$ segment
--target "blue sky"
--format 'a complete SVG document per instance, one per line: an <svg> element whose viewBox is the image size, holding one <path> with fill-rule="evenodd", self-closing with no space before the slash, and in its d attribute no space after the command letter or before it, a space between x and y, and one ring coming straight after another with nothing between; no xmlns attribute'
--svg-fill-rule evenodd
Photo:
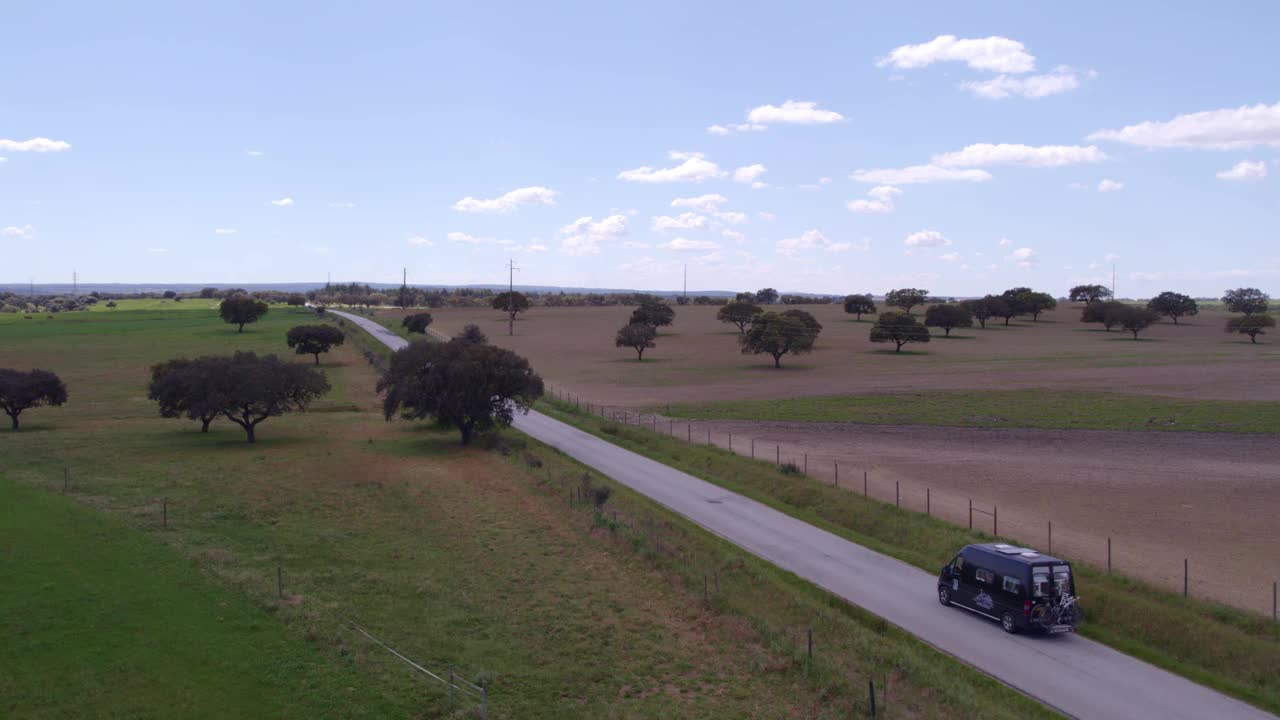
<svg viewBox="0 0 1280 720"><path fill-rule="evenodd" d="M334 280L396 281L406 265L413 283L504 282L507 258L515 257L523 283L673 289L687 263L691 288L879 292L907 284L965 296L1027 284L1059 294L1075 283L1109 280L1116 262L1120 295L1147 296L1168 288L1210 297L1242 284L1280 292L1280 53L1274 44L1280 4L1259 2L965 3L860 4L850 3L216 3L7 3L0 105L0 282L67 282L76 269L84 282L243 282Z"/></svg>

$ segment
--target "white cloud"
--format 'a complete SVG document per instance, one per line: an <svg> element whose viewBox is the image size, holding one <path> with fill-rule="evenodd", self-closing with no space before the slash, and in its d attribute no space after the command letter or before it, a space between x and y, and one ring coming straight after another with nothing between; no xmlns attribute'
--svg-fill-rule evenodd
<svg viewBox="0 0 1280 720"><path fill-rule="evenodd" d="M290 197L285 197L280 199L270 201L271 205L279 207L287 207L292 206L295 204L293 199Z"/></svg>
<svg viewBox="0 0 1280 720"><path fill-rule="evenodd" d="M624 171L617 175L617 179L633 182L662 183L667 182L699 182L706 179L721 177L726 174L715 163L705 159L701 153L671 151L668 156L674 160L681 160L680 164L674 167L657 169L647 166Z"/></svg>
<svg viewBox="0 0 1280 720"><path fill-rule="evenodd" d="M597 222L590 216L582 217L559 230L561 250L570 255L598 254L601 242L608 242L625 236L627 227L627 216L620 214L613 214Z"/></svg>
<svg viewBox="0 0 1280 720"><path fill-rule="evenodd" d="M549 251L549 247L536 240L533 241L524 245L518 245L513 248L514 252L529 254L545 252Z"/></svg>
<svg viewBox="0 0 1280 720"><path fill-rule="evenodd" d="M1003 247L1007 247L1011 245L1011 241L1007 238L1001 238L998 242L998 246Z"/></svg>
<svg viewBox="0 0 1280 720"><path fill-rule="evenodd" d="M746 238L745 234L738 231L726 228L721 231L721 236L738 244L745 242Z"/></svg>
<svg viewBox="0 0 1280 720"><path fill-rule="evenodd" d="M1015 250L1005 257L1005 261L1014 263L1019 267L1030 267L1037 261L1037 253L1032 248L1022 247Z"/></svg>
<svg viewBox="0 0 1280 720"><path fill-rule="evenodd" d="M718 212L714 213L716 218L731 224L738 224L745 221L746 217L745 213L734 211L727 211L723 212Z"/></svg>
<svg viewBox="0 0 1280 720"><path fill-rule="evenodd" d="M761 176L767 172L767 168L762 164L757 163L750 165L737 168L734 172L733 177L734 181L741 183L754 183Z"/></svg>
<svg viewBox="0 0 1280 720"><path fill-rule="evenodd" d="M451 242L456 243L475 245L513 245L515 242L507 239L497 239L490 237L472 235L468 233L459 231L453 231L446 234L446 238ZM432 244L429 242L422 244Z"/></svg>
<svg viewBox="0 0 1280 720"><path fill-rule="evenodd" d="M952 242L939 232L932 230L922 230L908 235L904 240L904 244L908 247L935 247L950 246Z"/></svg>
<svg viewBox="0 0 1280 720"><path fill-rule="evenodd" d="M852 201L847 204L848 209L852 212L861 214L874 213L882 214L892 212L895 206L895 198L903 193L899 188L889 185L875 186L867 192L869 199L860 199Z"/></svg>
<svg viewBox="0 0 1280 720"><path fill-rule="evenodd" d="M775 243L775 248L778 253L789 257L793 257L803 250L822 248L832 252L845 252L854 246L847 242L841 243L833 242L822 233L814 228L805 231L796 237L782 239Z"/></svg>
<svg viewBox="0 0 1280 720"><path fill-rule="evenodd" d="M147 248L147 252L152 253L164 253L168 252L167 248L155 247L150 247L152 248Z"/></svg>
<svg viewBox="0 0 1280 720"><path fill-rule="evenodd" d="M758 211L757 216L762 220L767 221L771 221L775 220L777 216L774 213L765 211Z"/></svg>
<svg viewBox="0 0 1280 720"><path fill-rule="evenodd" d="M670 241L665 243L661 243L658 247L678 251L701 251L716 250L720 248L719 244L712 241L702 240L692 240L681 237L677 237Z"/></svg>
<svg viewBox="0 0 1280 720"><path fill-rule="evenodd" d="M1079 77L1073 69L1067 66L1060 66L1051 73L1047 74L1018 77L1003 74L985 81L970 81L962 83L961 87L976 96L989 99L1004 99L1014 95L1032 99L1040 98L1067 92L1079 87Z"/></svg>
<svg viewBox="0 0 1280 720"><path fill-rule="evenodd" d="M762 189L768 187L768 183L767 183L761 181L751 182L751 189Z"/></svg>
<svg viewBox="0 0 1280 720"><path fill-rule="evenodd" d="M957 252L950 252L938 256L938 259L943 261L950 262L957 262L960 258L960 254Z"/></svg>
<svg viewBox="0 0 1280 720"><path fill-rule="evenodd" d="M217 235L224 236L237 234L238 230L234 228L216 228L214 232Z"/></svg>
<svg viewBox="0 0 1280 720"><path fill-rule="evenodd" d="M434 241L422 236L413 235L407 238L407 243L412 245L429 246L434 246Z"/></svg>
<svg viewBox="0 0 1280 720"><path fill-rule="evenodd" d="M1160 122L1149 121L1115 130L1100 130L1089 135L1089 140L1110 140L1150 148L1248 149L1258 146L1280 147L1280 102L1270 106L1262 104L1179 115L1168 121Z"/></svg>
<svg viewBox="0 0 1280 720"><path fill-rule="evenodd" d="M352 209L356 207L355 203L347 201L349 202L332 202L328 203L328 208L339 209Z"/></svg>
<svg viewBox="0 0 1280 720"><path fill-rule="evenodd" d="M1098 183L1097 188L1098 192L1114 192L1122 190L1124 186L1123 182L1110 179L1104 179Z"/></svg>
<svg viewBox="0 0 1280 720"><path fill-rule="evenodd" d="M32 225L28 224L23 226L9 226L0 228L0 237L11 239L28 240L34 238L34 229Z"/></svg>
<svg viewBox="0 0 1280 720"><path fill-rule="evenodd" d="M952 181L984 182L992 179L991 174L984 170L973 169L946 168L935 165L920 165L897 169L856 170L850 177L856 181L881 185L897 185Z"/></svg>
<svg viewBox="0 0 1280 720"><path fill-rule="evenodd" d="M823 185L831 183L832 179L829 177L822 177L818 179L818 183Z"/></svg>
<svg viewBox="0 0 1280 720"><path fill-rule="evenodd" d="M0 156L0 164L6 163L8 161L7 158Z"/></svg>
<svg viewBox="0 0 1280 720"><path fill-rule="evenodd" d="M977 39L960 39L953 35L941 35L928 42L914 45L904 45L894 49L876 64L881 67L889 66L901 69L922 68L937 62L963 62L973 69L1005 73L1025 73L1035 69L1035 60L1022 43L1005 37L995 36Z"/></svg>
<svg viewBox="0 0 1280 720"><path fill-rule="evenodd" d="M668 216L655 216L652 221L652 229L659 232L665 232L671 230L678 230L697 229L706 227L708 223L707 218L694 212L685 212L676 217Z"/></svg>
<svg viewBox="0 0 1280 720"><path fill-rule="evenodd" d="M17 152L34 152L38 153L67 151L71 149L71 145L64 141L57 141L42 137L37 137L22 141L0 138L0 151Z"/></svg>
<svg viewBox="0 0 1280 720"><path fill-rule="evenodd" d="M1268 172L1265 161L1241 161L1228 170L1221 171L1216 174L1217 179L1232 181L1259 180L1265 178Z"/></svg>
<svg viewBox="0 0 1280 720"><path fill-rule="evenodd" d="M816 102L787 100L781 106L763 105L749 111L747 117L749 123L756 125L763 125L783 123L788 124L826 124L840 121L845 118L837 112L818 109Z"/></svg>
<svg viewBox="0 0 1280 720"><path fill-rule="evenodd" d="M718 124L714 124L707 127L706 130L709 134L724 136L731 134L732 131L726 126Z"/></svg>
<svg viewBox="0 0 1280 720"><path fill-rule="evenodd" d="M652 244L647 242L627 240L622 243L623 248L642 248L647 249L652 247Z"/></svg>
<svg viewBox="0 0 1280 720"><path fill-rule="evenodd" d="M250 157L261 157L263 154L263 152L258 150L252 149L246 149L245 154Z"/></svg>
<svg viewBox="0 0 1280 720"><path fill-rule="evenodd" d="M931 160L932 165L948 168L980 167L998 165L1016 165L1030 167L1056 167L1084 163L1097 163L1107 159L1107 155L1095 146L1077 146L1055 145L1036 146L1003 143L999 144L980 143L967 146L961 150L935 155Z"/></svg>
<svg viewBox="0 0 1280 720"><path fill-rule="evenodd" d="M688 208L704 212L713 212L717 210L720 205L727 202L727 198L719 194L707 194L695 197L677 198L673 199L669 206L677 208Z"/></svg>
<svg viewBox="0 0 1280 720"><path fill-rule="evenodd" d="M554 205L557 192L549 188L538 186L531 186L516 189L492 199L480 199L469 196L457 201L452 207L455 211L473 213L494 213L505 214L516 210L520 205L533 204Z"/></svg>

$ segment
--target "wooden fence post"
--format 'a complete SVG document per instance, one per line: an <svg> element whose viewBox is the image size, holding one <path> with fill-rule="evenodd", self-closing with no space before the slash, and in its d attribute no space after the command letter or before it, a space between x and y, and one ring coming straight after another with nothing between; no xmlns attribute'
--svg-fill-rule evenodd
<svg viewBox="0 0 1280 720"><path fill-rule="evenodd" d="M834 470L834 483L835 487L839 487L839 470L838 461L833 460Z"/></svg>
<svg viewBox="0 0 1280 720"><path fill-rule="evenodd" d="M895 507L900 507L900 481L895 481Z"/></svg>
<svg viewBox="0 0 1280 720"><path fill-rule="evenodd" d="M926 487L926 513L927 517L931 517L931 489Z"/></svg>
<svg viewBox="0 0 1280 720"><path fill-rule="evenodd" d="M972 500L970 497L969 501L969 514L968 527L971 531L973 528L973 509Z"/></svg>
<svg viewBox="0 0 1280 720"><path fill-rule="evenodd" d="M1107 575L1111 574L1112 568L1112 542L1109 536L1107 539Z"/></svg>

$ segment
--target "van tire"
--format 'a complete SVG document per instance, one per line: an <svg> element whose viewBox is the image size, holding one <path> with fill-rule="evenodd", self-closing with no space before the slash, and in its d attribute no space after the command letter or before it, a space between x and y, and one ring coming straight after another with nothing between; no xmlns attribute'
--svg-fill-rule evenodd
<svg viewBox="0 0 1280 720"><path fill-rule="evenodd" d="M1012 612L1006 611L1002 616L1001 622L1002 628L1004 631L1010 634L1016 634L1018 630L1014 616Z"/></svg>
<svg viewBox="0 0 1280 720"><path fill-rule="evenodd" d="M941 605L946 606L950 606L951 604L949 593L949 588L940 584L938 592L938 598Z"/></svg>

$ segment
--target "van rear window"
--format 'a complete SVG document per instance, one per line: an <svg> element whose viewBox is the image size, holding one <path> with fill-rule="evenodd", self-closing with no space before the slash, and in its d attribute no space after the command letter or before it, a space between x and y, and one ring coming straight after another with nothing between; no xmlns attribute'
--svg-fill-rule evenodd
<svg viewBox="0 0 1280 720"><path fill-rule="evenodd" d="M1032 568L1032 595L1037 598L1049 596L1051 591L1050 570L1048 566L1038 566Z"/></svg>

